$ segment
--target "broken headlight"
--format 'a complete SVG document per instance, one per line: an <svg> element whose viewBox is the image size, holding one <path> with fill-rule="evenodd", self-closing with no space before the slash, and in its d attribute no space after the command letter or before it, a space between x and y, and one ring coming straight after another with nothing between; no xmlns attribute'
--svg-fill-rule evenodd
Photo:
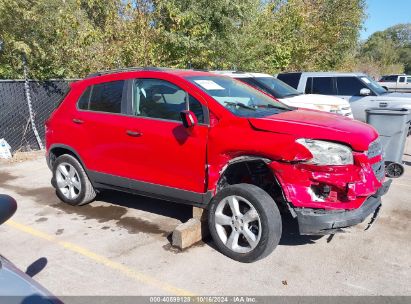
<svg viewBox="0 0 411 304"><path fill-rule="evenodd" d="M319 165L344 165L353 164L353 157L352 150L348 146L331 142L319 140L314 140L301 138L295 141L302 145L309 150L313 157L308 163Z"/></svg>

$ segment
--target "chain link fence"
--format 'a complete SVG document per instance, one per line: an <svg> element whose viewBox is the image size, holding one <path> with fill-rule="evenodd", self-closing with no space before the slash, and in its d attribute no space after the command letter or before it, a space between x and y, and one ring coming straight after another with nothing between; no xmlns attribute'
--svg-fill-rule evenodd
<svg viewBox="0 0 411 304"><path fill-rule="evenodd" d="M38 150L39 146L34 134L30 121L30 115L24 87L24 80L0 80L0 139L3 138L9 143L12 152ZM45 131L44 124L50 115L68 91L70 80L52 80L43 82L35 81L29 81L29 86L34 118L38 132L43 143L45 138Z"/></svg>

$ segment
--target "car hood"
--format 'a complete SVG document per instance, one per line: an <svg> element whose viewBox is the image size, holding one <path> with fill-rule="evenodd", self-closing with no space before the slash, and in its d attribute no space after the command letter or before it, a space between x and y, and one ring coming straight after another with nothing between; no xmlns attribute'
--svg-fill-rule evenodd
<svg viewBox="0 0 411 304"><path fill-rule="evenodd" d="M386 93L378 96L373 97L378 101L395 101L402 104L411 105L411 93Z"/></svg>
<svg viewBox="0 0 411 304"><path fill-rule="evenodd" d="M266 117L260 118L249 118L249 122L254 129L261 131L265 131L292 135L298 138L305 138L325 140L347 144L351 146L353 150L360 151L364 151L368 150L369 144L377 138L378 134L374 128L367 124L338 115L324 112L302 109L297 109Z"/></svg>
<svg viewBox="0 0 411 304"><path fill-rule="evenodd" d="M349 103L345 100L344 99L333 96L322 95L316 94L300 94L302 95L293 96L280 99L280 101L284 102L284 103L292 105L293 103L304 104L325 105L336 105L340 106L349 107Z"/></svg>
<svg viewBox="0 0 411 304"><path fill-rule="evenodd" d="M400 98L407 98L411 100L411 93L405 93L395 92L391 92L386 94L380 95L383 96L393 97Z"/></svg>

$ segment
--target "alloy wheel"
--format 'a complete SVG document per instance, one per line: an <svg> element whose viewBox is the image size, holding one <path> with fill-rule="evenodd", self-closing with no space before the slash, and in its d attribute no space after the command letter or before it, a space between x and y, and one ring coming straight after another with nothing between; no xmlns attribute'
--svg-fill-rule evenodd
<svg viewBox="0 0 411 304"><path fill-rule="evenodd" d="M262 231L260 216L254 206L247 200L240 196L232 195L224 198L218 205L215 212L215 227L218 235L223 244L231 250L238 253L246 253L252 251L258 244L260 240Z"/></svg>

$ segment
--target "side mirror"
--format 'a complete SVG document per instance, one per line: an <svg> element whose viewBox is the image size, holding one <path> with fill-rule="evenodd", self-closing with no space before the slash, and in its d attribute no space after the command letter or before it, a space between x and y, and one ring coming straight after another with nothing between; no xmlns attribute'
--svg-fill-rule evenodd
<svg viewBox="0 0 411 304"><path fill-rule="evenodd" d="M185 111L181 111L180 114L183 124L185 128L191 128L198 124L198 120L194 113L193 112L188 110L183 110Z"/></svg>
<svg viewBox="0 0 411 304"><path fill-rule="evenodd" d="M0 194L0 225L7 221L15 212L17 208L17 204L15 200L11 197L7 195Z"/></svg>
<svg viewBox="0 0 411 304"><path fill-rule="evenodd" d="M360 96L367 96L371 95L371 91L367 88L362 88L360 91Z"/></svg>

